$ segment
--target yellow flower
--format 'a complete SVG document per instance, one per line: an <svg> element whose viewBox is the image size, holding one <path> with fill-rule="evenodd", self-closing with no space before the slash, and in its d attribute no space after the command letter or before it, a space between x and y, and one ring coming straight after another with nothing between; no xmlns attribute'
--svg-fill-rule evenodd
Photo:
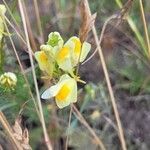
<svg viewBox="0 0 150 150"><path fill-rule="evenodd" d="M3 74L0 76L0 84L5 88L12 89L16 86L17 80L17 78L15 74L11 72L7 72Z"/></svg>
<svg viewBox="0 0 150 150"><path fill-rule="evenodd" d="M72 53L73 45L74 47L73 43L69 42L66 42L62 48L60 48L56 54L56 60L59 67L60 68L65 71L69 72L72 71L73 68L72 63L71 57Z"/></svg>
<svg viewBox="0 0 150 150"><path fill-rule="evenodd" d="M75 37L72 37L66 42L64 46L57 51L56 56L56 60L60 68L65 71L70 72L73 68L74 67L77 65L78 61L81 62L83 62L87 56L91 48L91 45L89 43L85 42L82 44L81 45L80 39L74 36ZM80 55L80 59L79 61L79 57Z"/></svg>
<svg viewBox="0 0 150 150"><path fill-rule="evenodd" d="M71 103L73 103L77 101L77 81L76 83L75 79L71 78L69 75L65 74L63 75L62 75L58 83L55 85L51 87L44 92L41 97L43 99L49 99L53 97L55 98L56 103L59 108L63 108L67 106Z"/></svg>
<svg viewBox="0 0 150 150"><path fill-rule="evenodd" d="M42 51L35 52L35 57L38 63L41 70L45 72L50 76L52 76L53 70L53 60L52 56L51 56L49 51L48 51L40 50Z"/></svg>
<svg viewBox="0 0 150 150"><path fill-rule="evenodd" d="M72 60L73 66L76 66L78 62L79 60L79 62L83 62L87 56L91 48L91 44L87 42L83 42L83 45L81 42L79 38L75 36L71 37L68 41L69 42L73 42L74 47L72 53ZM79 59L80 56L80 61Z"/></svg>

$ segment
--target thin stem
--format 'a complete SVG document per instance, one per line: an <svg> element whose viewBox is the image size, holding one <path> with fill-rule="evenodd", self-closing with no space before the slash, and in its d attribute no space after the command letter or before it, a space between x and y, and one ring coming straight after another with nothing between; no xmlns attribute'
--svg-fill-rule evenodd
<svg viewBox="0 0 150 150"><path fill-rule="evenodd" d="M109 17L105 22L102 28L102 29L99 40L99 44L100 46L104 35L105 30L108 24L111 20L116 18L117 16L118 15L113 15ZM96 48L94 52L93 51L93 55L92 53L91 56L85 60L82 64L82 65L86 63L94 57L94 56L98 50L98 48Z"/></svg>
<svg viewBox="0 0 150 150"><path fill-rule="evenodd" d="M27 29L29 36L29 38L31 42L32 49L30 50L35 51L37 50L37 48L34 37L31 26L29 18L25 4L24 2L23 5L23 6L25 18L27 27L28 31Z"/></svg>
<svg viewBox="0 0 150 150"><path fill-rule="evenodd" d="M144 28L146 39L148 50L149 56L148 56L150 59L150 41L148 33L148 29L145 17L145 15L144 11L143 4L142 0L139 0L140 8L143 22Z"/></svg>
<svg viewBox="0 0 150 150"><path fill-rule="evenodd" d="M109 93L113 108L117 124L118 128L119 136L121 144L123 150L127 150L126 145L126 144L125 140L122 126L119 114L117 107L117 104L116 104L114 95L110 80L109 75L105 61L103 53L100 44L99 46L99 42L96 29L95 26L95 24L92 28L92 30L96 44L98 48L98 51L102 65L102 66L106 80L107 85ZM89 6L88 0L85 0L86 2L89 13L91 16L91 12Z"/></svg>
<svg viewBox="0 0 150 150"><path fill-rule="evenodd" d="M22 36L16 29L13 25L9 20L6 15L5 17L4 15L6 22L7 20L7 22L12 28L12 30L13 28L16 33L20 38L25 45L26 43L24 39L24 37L22 37Z"/></svg>
<svg viewBox="0 0 150 150"><path fill-rule="evenodd" d="M72 106L71 104L70 109L69 119L68 126L68 130L69 132L71 122L72 112ZM69 142L68 132L67 134L65 146L65 150L69 149L68 148L68 140Z"/></svg>
<svg viewBox="0 0 150 150"><path fill-rule="evenodd" d="M10 15L12 19L16 26L16 29L17 27L22 35L23 35L20 28L19 29L19 25L15 18L8 5L7 6L7 2L4 0L3 1L3 2L5 5L8 11L8 12Z"/></svg>
<svg viewBox="0 0 150 150"><path fill-rule="evenodd" d="M99 138L94 131L89 125L82 115L75 106L76 105L72 104L73 110L74 115L75 115L80 122L88 129L91 134L95 139L98 144L101 148L102 150L106 150L106 149L103 143Z"/></svg>
<svg viewBox="0 0 150 150"><path fill-rule="evenodd" d="M43 112L41 101L39 91L37 82L36 77L35 69L34 68L34 64L32 56L32 52L29 40L28 32L27 29L26 20L23 8L22 2L23 2L22 0L18 0L19 4L19 7L20 11L23 24L23 26L25 34L27 44L28 48L30 61L31 65L33 78L36 91L37 98L38 102L39 112L40 110L41 122L43 131L46 144L46 145L48 149L48 150L52 150L52 146L50 141L48 135L45 123Z"/></svg>
<svg viewBox="0 0 150 150"><path fill-rule="evenodd" d="M40 34L41 39L41 43L45 42L44 41L44 37L42 29L41 21L40 18L39 9L38 5L37 0L33 0L35 9L36 16L38 29Z"/></svg>

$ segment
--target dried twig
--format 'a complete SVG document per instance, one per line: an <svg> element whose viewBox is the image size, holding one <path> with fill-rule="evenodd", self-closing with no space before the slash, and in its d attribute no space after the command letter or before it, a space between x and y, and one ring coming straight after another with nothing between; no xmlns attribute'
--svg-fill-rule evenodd
<svg viewBox="0 0 150 150"><path fill-rule="evenodd" d="M114 95L110 80L109 75L105 61L103 53L100 44L99 46L99 42L97 32L95 26L95 24L92 28L92 30L96 44L98 48L98 51L102 65L102 66L106 80L107 85L109 93L113 108L117 124L118 128L118 132L121 144L123 150L127 150L126 145L126 144L125 140L122 126L119 114L117 107L117 104L116 104ZM87 7L88 10L91 15L91 12L89 6L88 0L85 0Z"/></svg>
<svg viewBox="0 0 150 150"><path fill-rule="evenodd" d="M38 105L40 113L42 127L43 131L46 144L46 145L48 149L48 150L52 150L52 146L50 141L48 135L45 123L43 112L41 101L39 91L37 82L36 77L35 69L34 68L34 64L32 56L32 52L30 44L29 39L27 28L26 20L24 12L22 3L24 2L22 0L18 0L19 4L19 7L20 11L23 24L25 35L28 48L30 61L31 63L32 73L34 81L34 83L36 91L37 98L38 102Z"/></svg>

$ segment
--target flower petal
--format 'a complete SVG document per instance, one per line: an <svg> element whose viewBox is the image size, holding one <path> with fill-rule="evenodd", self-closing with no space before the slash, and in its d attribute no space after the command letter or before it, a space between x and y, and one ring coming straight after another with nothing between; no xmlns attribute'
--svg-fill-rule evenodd
<svg viewBox="0 0 150 150"><path fill-rule="evenodd" d="M80 58L80 62L83 62L87 56L91 48L91 44L87 42L84 42L82 46L81 54Z"/></svg>
<svg viewBox="0 0 150 150"><path fill-rule="evenodd" d="M73 46L74 46L72 42L68 41L57 53L56 60L59 66L62 70L70 72L70 70L74 69L73 68L71 60L71 53Z"/></svg>
<svg viewBox="0 0 150 150"><path fill-rule="evenodd" d="M51 87L44 92L41 97L43 99L48 99L52 97L55 97L56 103L59 108L63 108L69 105L70 103L78 101L77 100L77 84L75 80L68 75L66 74L62 76L61 77L58 83L55 85Z"/></svg>
<svg viewBox="0 0 150 150"><path fill-rule="evenodd" d="M69 80L67 79L71 77L66 74L61 76L59 81L56 85L52 86L48 89L45 91L44 92L41 96L42 99L49 99L57 95L57 94L63 85L66 81L67 80Z"/></svg>
<svg viewBox="0 0 150 150"><path fill-rule="evenodd" d="M53 72L53 64L52 59L51 61L45 51L37 51L39 52L35 52L35 57L38 62L39 66L42 71L44 71L51 76Z"/></svg>
<svg viewBox="0 0 150 150"><path fill-rule="evenodd" d="M59 108L63 108L69 105L69 104L77 101L77 85L76 81L72 78L67 80L66 81L59 92L57 96L55 97L56 103Z"/></svg>

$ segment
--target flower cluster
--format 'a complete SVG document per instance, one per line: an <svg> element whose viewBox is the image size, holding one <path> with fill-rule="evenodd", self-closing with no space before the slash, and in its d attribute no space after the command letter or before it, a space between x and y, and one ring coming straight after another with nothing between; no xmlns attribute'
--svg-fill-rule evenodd
<svg viewBox="0 0 150 150"><path fill-rule="evenodd" d="M14 89L14 87L15 87L17 82L17 78L15 74L11 72L7 72L3 74L0 76L0 85L6 89Z"/></svg>
<svg viewBox="0 0 150 150"><path fill-rule="evenodd" d="M60 79L57 84L53 86L48 89L42 94L42 98L44 99L48 99L52 97L55 97L56 103L59 108L62 108L69 105L71 103L73 103L77 101L77 81L80 81L79 78L74 75L74 71L77 64L84 61L88 54L91 48L90 44L86 42L81 43L80 39L79 38L75 36L71 37L65 44L62 38L58 32L53 32L49 34L47 43L45 45L41 45L40 50L41 48L41 50L35 53L35 57L38 63L41 70L45 72L50 76L52 76L56 65L57 65L59 69L61 69L64 73L60 78Z"/></svg>

